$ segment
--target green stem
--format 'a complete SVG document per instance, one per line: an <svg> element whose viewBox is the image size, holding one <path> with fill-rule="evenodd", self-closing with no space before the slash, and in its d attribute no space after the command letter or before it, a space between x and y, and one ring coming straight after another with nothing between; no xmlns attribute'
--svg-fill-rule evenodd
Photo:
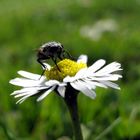
<svg viewBox="0 0 140 140"><path fill-rule="evenodd" d="M65 98L65 102L67 106L70 113L71 119L72 121L73 131L75 139L76 140L83 140L83 138L80 124L78 112L77 96L79 94L75 93L69 93L69 91L70 91L72 90L67 90L68 92L66 92Z"/></svg>

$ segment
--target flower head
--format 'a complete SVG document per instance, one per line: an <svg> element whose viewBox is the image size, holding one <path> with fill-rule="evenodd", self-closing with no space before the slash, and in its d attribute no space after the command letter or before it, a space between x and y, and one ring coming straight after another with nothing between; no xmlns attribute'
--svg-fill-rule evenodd
<svg viewBox="0 0 140 140"><path fill-rule="evenodd" d="M65 97L65 93L68 85L69 85L74 89L77 91L80 91L87 96L93 99L96 97L95 88L98 87L96 86L105 88L109 87L117 89L120 89L118 85L113 82L116 81L123 76L120 75L115 73L116 72L120 70L122 70L121 67L120 63L114 62L111 63L105 66L105 60L101 59L97 61L92 65L89 67L87 67L87 57L86 55L82 55L78 58L77 62L69 59L65 59L59 62L58 62L57 66L58 66L60 70L58 70L56 66L52 67L51 68L48 64L44 64L48 67L47 68L45 72L45 75L40 78L41 75L35 74L29 72L23 71L18 71L18 74L24 77L18 78L17 78L10 80L10 83L14 85L21 86L22 88L21 90L17 90L10 94L15 96L15 98L21 97L20 98L17 102L17 103L21 103L27 99L28 97L33 96L37 94L40 95L36 101L40 101L45 98L48 94L52 92L53 90L57 92L60 96Z"/></svg>
<svg viewBox="0 0 140 140"><path fill-rule="evenodd" d="M55 66L50 69L45 71L45 74L48 79L52 79L60 81L63 81L64 78L69 75L70 76L72 77L73 76L81 69L87 67L86 63L82 62L78 62L78 63L69 59L65 59L61 61L57 64L58 65L56 66ZM59 68L60 69L59 71L57 67L58 66Z"/></svg>

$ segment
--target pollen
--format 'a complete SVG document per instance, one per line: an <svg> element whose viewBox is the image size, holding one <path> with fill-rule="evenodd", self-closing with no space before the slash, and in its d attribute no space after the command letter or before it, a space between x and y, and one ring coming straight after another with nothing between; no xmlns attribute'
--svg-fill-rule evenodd
<svg viewBox="0 0 140 140"><path fill-rule="evenodd" d="M57 63L57 67L56 65L49 70L46 70L45 72L45 76L46 76L48 80L54 80L63 81L63 79L67 76L75 76L76 73L81 69L87 67L86 63L84 63L81 61L82 62L77 62L69 59L65 59Z"/></svg>

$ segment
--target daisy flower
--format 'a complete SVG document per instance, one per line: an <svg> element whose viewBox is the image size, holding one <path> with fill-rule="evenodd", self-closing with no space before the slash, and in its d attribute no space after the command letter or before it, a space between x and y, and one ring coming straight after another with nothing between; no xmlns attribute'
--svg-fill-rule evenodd
<svg viewBox="0 0 140 140"><path fill-rule="evenodd" d="M75 91L77 92L78 91L89 97L93 99L96 97L95 88L98 87L106 88L110 87L116 89L121 89L118 85L113 82L116 81L120 78L122 78L123 77L115 72L122 70L121 68L121 64L116 62L113 62L105 66L104 66L106 62L105 60L101 59L97 61L92 65L88 67L87 64L87 57L86 55L82 55L77 59L79 60L75 61L68 59L64 59L57 63L57 67L58 66L60 70L58 70L56 66L52 67L50 65L46 64L46 68L45 72L43 76L20 70L18 73L21 77L10 80L10 83L14 85L22 87L22 89L14 91L11 95L12 95L16 98L20 98L17 102L17 103L21 103L31 96L38 95L37 101L41 101L43 99L53 91L57 91L55 92L64 98L65 98L66 94L66 90L67 91L69 87Z"/></svg>

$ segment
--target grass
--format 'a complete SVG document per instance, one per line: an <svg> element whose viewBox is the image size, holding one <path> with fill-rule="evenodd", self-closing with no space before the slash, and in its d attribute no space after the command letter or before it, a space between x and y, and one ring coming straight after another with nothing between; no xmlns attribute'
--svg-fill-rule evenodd
<svg viewBox="0 0 140 140"><path fill-rule="evenodd" d="M57 139L63 136L67 136L72 138L71 125L69 115L62 100L54 94L49 95L46 99L39 103L36 103L36 98L31 98L19 106L15 104L16 100L9 96L12 91L17 89L8 83L8 81L18 75L15 73L21 69L37 73L41 73L40 65L36 61L36 49L45 42L53 40L59 41L64 44L64 46L74 57L78 57L82 53L89 55L89 65L98 59L102 58L106 59L108 63L113 61L117 61L121 63L123 68L123 78L120 82L121 91L119 91L108 89L107 90L97 89L97 96L96 100L91 100L80 93L79 100L79 110L81 121L84 127L84 133L88 133L87 140L98 138L105 140L110 139L114 140L119 139L136 139L140 138L140 111L139 107L140 75L140 66L139 62L140 58L140 29L139 27L140 23L139 12L140 14L139 1L129 0L125 1L119 0L106 1L96 0L92 1L88 0L67 1L61 0L50 1L40 0L41 1L33 0L24 1L18 0L7 1L1 0L0 5L1 26L0 27L0 54L0 62L1 66L0 73L0 81L1 85L0 92L0 114L0 137L4 140L30 140L47 139L52 140ZM118 27L116 31L112 32L104 32L99 40L95 41L84 35L80 35L80 31L83 26L90 26L96 24L99 20L112 19L116 22ZM117 118L121 118L119 122L113 127L111 127L113 123ZM103 136L102 133L107 129L107 133Z"/></svg>

